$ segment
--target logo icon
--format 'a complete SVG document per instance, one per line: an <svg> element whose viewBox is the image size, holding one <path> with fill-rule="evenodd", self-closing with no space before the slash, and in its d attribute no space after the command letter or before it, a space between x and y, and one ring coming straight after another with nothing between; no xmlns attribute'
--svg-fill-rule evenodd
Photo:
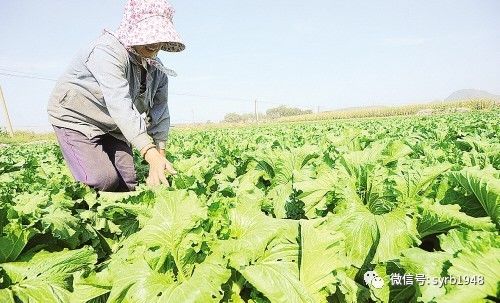
<svg viewBox="0 0 500 303"><path fill-rule="evenodd" d="M382 278L378 276L378 274L374 271L367 271L364 275L364 281L366 284L366 285L370 286L370 285L377 289L379 289L383 287L384 286L384 282Z"/></svg>

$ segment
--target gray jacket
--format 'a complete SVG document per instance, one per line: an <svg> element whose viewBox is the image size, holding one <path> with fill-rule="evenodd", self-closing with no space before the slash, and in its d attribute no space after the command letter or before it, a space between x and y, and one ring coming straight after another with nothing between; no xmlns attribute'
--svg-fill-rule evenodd
<svg viewBox="0 0 500 303"><path fill-rule="evenodd" d="M141 94L141 70L142 66L139 58L128 52L122 44L110 33L105 33L78 54L58 81L50 97L48 107L49 120L52 125L71 129L81 132L89 138L108 133L121 140L129 142L139 150L153 142L164 148L167 139L170 123L170 119L167 100L168 88L168 79L166 75L158 70L153 66L147 65L146 85Z"/></svg>

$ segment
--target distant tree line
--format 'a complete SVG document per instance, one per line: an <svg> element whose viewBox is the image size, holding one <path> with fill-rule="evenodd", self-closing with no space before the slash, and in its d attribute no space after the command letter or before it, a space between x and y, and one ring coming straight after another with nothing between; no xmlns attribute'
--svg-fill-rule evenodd
<svg viewBox="0 0 500 303"><path fill-rule="evenodd" d="M305 114L311 114L313 110L303 110L299 108L288 107L283 105L277 107L268 109L266 112L266 114L258 113L258 120L272 120L284 117L304 115ZM240 114L236 113L227 113L224 118L224 122L231 123L237 123L255 121L255 114L249 113Z"/></svg>

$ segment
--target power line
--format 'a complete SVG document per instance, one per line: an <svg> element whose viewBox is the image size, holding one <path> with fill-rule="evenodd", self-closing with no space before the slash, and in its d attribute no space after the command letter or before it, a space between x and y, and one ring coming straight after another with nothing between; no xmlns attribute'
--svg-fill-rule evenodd
<svg viewBox="0 0 500 303"><path fill-rule="evenodd" d="M27 72L16 70L10 69L3 67L0 66L0 72L3 72L9 74L15 74L15 76L22 76L37 77L44 78L44 80L47 79L47 78L55 81L56 79L51 77L47 77L47 76L32 72Z"/></svg>
<svg viewBox="0 0 500 303"><path fill-rule="evenodd" d="M12 73L21 74L31 75L44 76L33 72L25 72L17 70L10 69L6 68L0 66L0 71Z"/></svg>
<svg viewBox="0 0 500 303"><path fill-rule="evenodd" d="M24 72L7 69L0 67L0 76L14 77L21 78L35 79L49 81L57 82L57 79L49 77L38 75L31 74ZM198 94L186 93L169 93L170 95L191 97L202 98L216 99L223 100L235 101L249 103L254 102L254 100L250 98L246 98L227 96L202 95ZM283 102L263 101L259 100L258 103L263 104L267 104L280 106L283 105L287 105L287 103ZM314 106L308 107L293 105L293 106L304 109L306 108L309 109L314 108Z"/></svg>
<svg viewBox="0 0 500 303"><path fill-rule="evenodd" d="M57 82L57 79L47 77L43 76L39 76L17 71L4 69L5 68L0 68L0 75L12 77L25 78L44 80ZM226 99L226 100L237 101L249 102L253 101L250 98L248 99L234 97L224 96L215 96L203 95L187 93L170 93L171 95L184 96L203 98Z"/></svg>
<svg viewBox="0 0 500 303"><path fill-rule="evenodd" d="M29 73L21 72L13 70L0 67L0 72L5 72L14 73L27 74Z"/></svg>
<svg viewBox="0 0 500 303"><path fill-rule="evenodd" d="M22 75L9 73L0 71L0 75L12 77L25 78L36 79L50 81L56 82L58 80L56 79L46 77L29 75Z"/></svg>
<svg viewBox="0 0 500 303"><path fill-rule="evenodd" d="M169 93L172 95L181 96L185 96L201 98L222 99L233 101L248 102L252 102L252 100L248 99L233 97L216 96L202 95L186 93ZM14 74L12 73L13 72L17 73L21 73L22 72L12 71L11 73L10 73L6 72L2 72L0 68L0 75L12 77L25 78L52 81L56 82L58 80L56 79L40 76L31 75L25 74L26 75L18 74Z"/></svg>

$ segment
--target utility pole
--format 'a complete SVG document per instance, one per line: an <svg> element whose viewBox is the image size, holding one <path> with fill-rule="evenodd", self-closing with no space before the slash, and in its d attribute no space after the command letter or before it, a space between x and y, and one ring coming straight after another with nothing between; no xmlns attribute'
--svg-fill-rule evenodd
<svg viewBox="0 0 500 303"><path fill-rule="evenodd" d="M5 101L1 87L0 85L0 102L2 105L4 114L4 118L6 125L6 127L9 133L10 137L13 137L14 135L12 126L8 112L7 106Z"/></svg>
<svg viewBox="0 0 500 303"><path fill-rule="evenodd" d="M254 109L255 121L258 122L257 106L257 99L255 99L254 102Z"/></svg>
<svg viewBox="0 0 500 303"><path fill-rule="evenodd" d="M317 113L321 112L320 111L320 106L317 106Z"/></svg>
<svg viewBox="0 0 500 303"><path fill-rule="evenodd" d="M192 123L195 124L195 119L194 110L193 109L191 110L192 116Z"/></svg>

